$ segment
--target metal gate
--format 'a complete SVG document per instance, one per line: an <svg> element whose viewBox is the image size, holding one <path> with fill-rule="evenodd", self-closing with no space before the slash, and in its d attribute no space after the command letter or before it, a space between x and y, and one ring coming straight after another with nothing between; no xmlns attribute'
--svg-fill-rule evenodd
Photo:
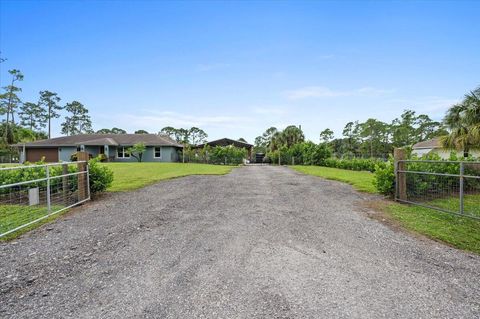
<svg viewBox="0 0 480 319"><path fill-rule="evenodd" d="M417 160L397 160L395 167L395 174L396 186L395 199L400 202L404 202L429 208L448 213L459 215L476 219L480 219L480 162Z"/></svg>
<svg viewBox="0 0 480 319"><path fill-rule="evenodd" d="M0 238L24 228L86 201L90 200L90 195L88 163L84 161L68 162L40 165L29 165L0 168Z"/></svg>

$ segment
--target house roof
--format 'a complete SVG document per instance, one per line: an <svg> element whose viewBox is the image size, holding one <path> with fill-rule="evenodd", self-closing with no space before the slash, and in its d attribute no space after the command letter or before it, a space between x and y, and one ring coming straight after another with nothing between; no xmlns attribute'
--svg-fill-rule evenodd
<svg viewBox="0 0 480 319"><path fill-rule="evenodd" d="M435 138L417 143L412 146L412 149L429 149L442 148L440 137L437 137Z"/></svg>
<svg viewBox="0 0 480 319"><path fill-rule="evenodd" d="M166 146L183 147L168 136L164 135L150 134L83 134L81 135L66 136L55 138L35 141L28 143L24 143L26 147L59 147L83 145L132 145L138 143L143 143L148 146ZM23 146L24 144L17 144L14 146Z"/></svg>
<svg viewBox="0 0 480 319"><path fill-rule="evenodd" d="M201 144L200 144L195 147L200 148L201 148L205 146L206 145L213 146L225 146L234 145L235 147L246 148L250 148L254 146L251 144L227 138L223 138L221 139L220 139Z"/></svg>

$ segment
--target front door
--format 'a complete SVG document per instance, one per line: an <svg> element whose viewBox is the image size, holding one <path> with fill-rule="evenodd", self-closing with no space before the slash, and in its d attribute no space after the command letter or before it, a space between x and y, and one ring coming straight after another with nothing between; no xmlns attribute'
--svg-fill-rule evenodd
<svg viewBox="0 0 480 319"><path fill-rule="evenodd" d="M105 154L105 146L100 146L99 154Z"/></svg>

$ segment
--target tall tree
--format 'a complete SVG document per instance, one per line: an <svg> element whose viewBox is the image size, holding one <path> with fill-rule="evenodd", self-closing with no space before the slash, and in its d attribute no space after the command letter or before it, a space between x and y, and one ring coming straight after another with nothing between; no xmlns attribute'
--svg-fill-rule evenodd
<svg viewBox="0 0 480 319"><path fill-rule="evenodd" d="M208 136L208 134L203 130L197 127L193 127L189 129L189 138L191 142L192 145L195 145L200 144L205 142Z"/></svg>
<svg viewBox="0 0 480 319"><path fill-rule="evenodd" d="M388 127L387 124L375 119L371 118L365 122L360 124L360 136L366 140L368 150L367 154L371 157L379 156L383 151L384 147L383 146L384 138Z"/></svg>
<svg viewBox="0 0 480 319"><path fill-rule="evenodd" d="M46 115L43 109L36 103L28 102L21 104L19 116L21 121L21 125L28 128L33 131L39 130L46 127L45 120Z"/></svg>
<svg viewBox="0 0 480 319"><path fill-rule="evenodd" d="M161 134L166 135L175 140L176 140L177 134L177 129L173 127L169 126L162 128L160 132L158 133Z"/></svg>
<svg viewBox="0 0 480 319"><path fill-rule="evenodd" d="M419 114L416 120L417 127L415 132L416 138L416 142L417 142L448 134L442 123L432 120L429 116L424 114Z"/></svg>
<svg viewBox="0 0 480 319"><path fill-rule="evenodd" d="M449 135L442 137L443 146L452 149L463 150L467 156L471 149L480 149L480 86L470 93L466 94L462 102L453 106L448 111L443 121L449 130Z"/></svg>
<svg viewBox="0 0 480 319"><path fill-rule="evenodd" d="M189 129L179 128L181 129L177 129L175 134L176 138L176 141L179 143L186 144L184 145L189 144L190 136L190 131Z"/></svg>
<svg viewBox="0 0 480 319"><path fill-rule="evenodd" d="M304 142L305 138L304 134L300 127L298 127L294 125L290 125L285 128L282 133L282 139L285 145L288 147L298 143Z"/></svg>
<svg viewBox="0 0 480 319"><path fill-rule="evenodd" d="M415 111L411 110L405 110L401 115L401 117L393 120L391 125L392 131L392 142L395 147L401 147L410 146L416 142L416 133L415 126L417 119Z"/></svg>
<svg viewBox="0 0 480 319"><path fill-rule="evenodd" d="M138 130L133 133L135 134L150 134L145 130Z"/></svg>
<svg viewBox="0 0 480 319"><path fill-rule="evenodd" d="M355 156L356 151L356 147L358 142L359 126L358 120L354 122L348 122L345 126L342 133L343 135L346 139L347 144L345 148L346 152L350 153Z"/></svg>
<svg viewBox="0 0 480 319"><path fill-rule="evenodd" d="M323 143L327 143L331 141L334 137L334 132L330 129L328 128L324 130L320 133L320 139Z"/></svg>
<svg viewBox="0 0 480 319"><path fill-rule="evenodd" d="M85 108L83 104L77 101L72 101L71 103L67 103L65 107L66 111L71 115L65 117L65 121L62 125L61 133L68 135L75 135L87 133L92 133L92 124L90 116L88 113L88 109Z"/></svg>
<svg viewBox="0 0 480 319"><path fill-rule="evenodd" d="M114 126L111 130L111 134L127 134L127 131L123 129L115 127Z"/></svg>
<svg viewBox="0 0 480 319"><path fill-rule="evenodd" d="M96 130L96 134L126 134L127 132L125 130L118 128L115 127L111 129L105 128L101 129L97 131Z"/></svg>
<svg viewBox="0 0 480 319"><path fill-rule="evenodd" d="M39 105L45 110L46 116L46 120L48 124L48 138L51 138L51 119L60 117L59 111L63 108L58 104L61 100L57 93L51 92L46 90L40 92L40 98Z"/></svg>
<svg viewBox="0 0 480 319"><path fill-rule="evenodd" d="M14 126L15 122L14 115L19 106L21 102L20 98L18 97L17 93L21 92L21 88L15 86L15 82L22 81L23 79L23 74L18 70L14 69L8 71L12 77L10 85L4 87L5 93L1 94L0 99L0 112L6 115L5 129L3 138L6 143L13 143L13 136L12 123Z"/></svg>

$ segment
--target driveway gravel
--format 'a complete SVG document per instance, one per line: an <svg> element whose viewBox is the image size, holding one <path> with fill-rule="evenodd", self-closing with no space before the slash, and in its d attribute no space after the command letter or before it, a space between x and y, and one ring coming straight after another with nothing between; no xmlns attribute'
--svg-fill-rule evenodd
<svg viewBox="0 0 480 319"><path fill-rule="evenodd" d="M162 182L133 192L112 194L84 206L13 241L0 244L0 318L480 318L480 257L393 229L367 216L363 203L372 197L357 192L347 185L297 173L285 167L249 166L236 169L230 174L223 176L193 176Z"/></svg>

